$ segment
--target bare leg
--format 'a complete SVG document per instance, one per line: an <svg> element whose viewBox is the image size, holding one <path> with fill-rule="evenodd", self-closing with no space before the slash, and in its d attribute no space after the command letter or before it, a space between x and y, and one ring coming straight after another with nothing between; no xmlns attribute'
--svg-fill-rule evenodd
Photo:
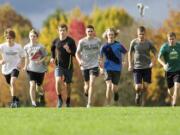
<svg viewBox="0 0 180 135"><path fill-rule="evenodd" d="M89 81L85 81L84 84L84 92L85 96L88 96L89 83Z"/></svg>
<svg viewBox="0 0 180 135"><path fill-rule="evenodd" d="M33 106L36 106L36 94L35 90L36 84L35 86L35 81L30 81L30 96L31 102Z"/></svg>
<svg viewBox="0 0 180 135"><path fill-rule="evenodd" d="M90 107L92 102L92 96L93 92L94 82L96 77L94 75L90 75L89 87L88 94L88 100L87 107Z"/></svg>
<svg viewBox="0 0 180 135"><path fill-rule="evenodd" d="M175 82L174 87L174 91L172 99L172 106L175 106L176 105L177 97L178 92L180 88L180 83Z"/></svg>
<svg viewBox="0 0 180 135"><path fill-rule="evenodd" d="M112 92L111 94L112 88L111 90L112 84L112 83L109 79L107 82L106 80L106 99L108 106L110 104L112 97Z"/></svg>

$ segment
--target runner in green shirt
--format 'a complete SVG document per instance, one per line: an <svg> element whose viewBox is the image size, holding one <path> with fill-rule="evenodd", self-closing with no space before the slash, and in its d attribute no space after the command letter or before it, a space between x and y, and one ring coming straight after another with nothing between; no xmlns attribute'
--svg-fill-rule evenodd
<svg viewBox="0 0 180 135"><path fill-rule="evenodd" d="M180 43L176 41L176 34L173 32L167 34L168 42L163 44L161 48L158 56L158 60L159 62L163 67L166 73L166 77L168 88L168 93L171 97L172 101L171 102L172 106L174 106L176 105L177 93L178 89L180 89Z"/></svg>

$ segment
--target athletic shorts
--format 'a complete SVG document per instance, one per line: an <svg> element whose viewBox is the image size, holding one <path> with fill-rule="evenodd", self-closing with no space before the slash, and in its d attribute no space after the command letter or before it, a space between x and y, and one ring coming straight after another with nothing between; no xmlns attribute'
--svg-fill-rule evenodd
<svg viewBox="0 0 180 135"><path fill-rule="evenodd" d="M168 88L172 88L173 87L175 82L176 82L180 83L180 71L175 71L177 72L166 72L165 74Z"/></svg>
<svg viewBox="0 0 180 135"><path fill-rule="evenodd" d="M134 80L135 84L142 84L144 82L151 83L151 68L146 68L148 69L135 69L133 70Z"/></svg>
<svg viewBox="0 0 180 135"><path fill-rule="evenodd" d="M105 80L107 81L111 80L113 84L118 85L119 81L120 81L120 77L121 73L120 71L105 71Z"/></svg>
<svg viewBox="0 0 180 135"><path fill-rule="evenodd" d="M55 72L55 77L60 77L64 76L65 78L64 82L69 83L73 82L72 81L73 70L71 69L67 69L60 67L56 67Z"/></svg>
<svg viewBox="0 0 180 135"><path fill-rule="evenodd" d="M85 81L89 81L90 77L90 75L93 75L97 77L99 75L99 71L98 67L95 67L93 68L82 70L82 74Z"/></svg>
<svg viewBox="0 0 180 135"><path fill-rule="evenodd" d="M39 86L41 86L43 82L45 73L40 73L31 71L27 71L30 81L35 81L35 83Z"/></svg>
<svg viewBox="0 0 180 135"><path fill-rule="evenodd" d="M5 77L7 83L10 84L11 78L11 77L15 77L18 78L19 74L19 70L15 69L13 69L11 73L3 76Z"/></svg>

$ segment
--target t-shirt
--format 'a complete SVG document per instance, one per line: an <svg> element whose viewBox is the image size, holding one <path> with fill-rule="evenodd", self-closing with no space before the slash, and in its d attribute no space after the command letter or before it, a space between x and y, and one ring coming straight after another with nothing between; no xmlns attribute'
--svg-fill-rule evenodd
<svg viewBox="0 0 180 135"><path fill-rule="evenodd" d="M129 50L131 54L133 51L134 55L134 69L143 69L150 68L151 60L150 54L151 50L154 54L156 53L156 49L150 41L146 40L142 43L140 42L138 38L137 38L133 40L132 40L130 45L130 49Z"/></svg>
<svg viewBox="0 0 180 135"><path fill-rule="evenodd" d="M171 47L168 43L164 43L161 47L158 55L159 59L161 56L163 57L165 62L168 66L168 67L167 71L169 72L173 72L180 71L180 42L176 42L176 44L172 46Z"/></svg>
<svg viewBox="0 0 180 135"><path fill-rule="evenodd" d="M5 62L6 63L2 65L2 73L5 75L9 74L13 71L11 70L18 69L18 65L21 61L21 58L24 57L25 57L25 53L22 47L20 47L22 46L16 43L12 46L9 46L7 42L3 43L0 46L0 52L2 56L2 60L3 58Z"/></svg>
<svg viewBox="0 0 180 135"><path fill-rule="evenodd" d="M56 65L63 68L68 69L72 69L73 67L73 56L75 56L76 49L76 45L74 40L70 37L68 36L66 39L61 41L59 38L56 38L53 42L51 48L52 58L56 58ZM68 53L64 48L63 49L64 45L68 45L71 51L71 53Z"/></svg>
<svg viewBox="0 0 180 135"><path fill-rule="evenodd" d="M47 53L45 49L42 45L36 44L38 45L33 45L29 43L28 44L24 46L24 49L26 53L26 55L28 58L29 62L27 68L28 71L39 72L37 73L42 73L46 71L47 71L47 67L44 62L36 64L38 63L34 62L40 60L46 56L47 56Z"/></svg>
<svg viewBox="0 0 180 135"><path fill-rule="evenodd" d="M89 39L86 37L80 40L77 48L77 52L80 52L81 58L81 59L83 62L83 64L81 66L81 70L88 69L95 67L98 67L99 64L98 63L99 49L100 51L101 42L99 38L95 37L91 39Z"/></svg>
<svg viewBox="0 0 180 135"><path fill-rule="evenodd" d="M116 41L113 43L107 43L101 47L100 54L100 55L102 58L104 54L105 57L104 68L106 71L121 71L122 67L122 54L125 54L127 51L124 46L120 43Z"/></svg>

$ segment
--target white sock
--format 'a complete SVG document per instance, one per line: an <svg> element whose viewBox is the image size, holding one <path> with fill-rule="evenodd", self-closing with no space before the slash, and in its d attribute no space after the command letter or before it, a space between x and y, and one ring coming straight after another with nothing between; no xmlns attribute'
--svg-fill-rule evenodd
<svg viewBox="0 0 180 135"><path fill-rule="evenodd" d="M36 106L36 102L34 101L32 101L32 105L35 106Z"/></svg>

